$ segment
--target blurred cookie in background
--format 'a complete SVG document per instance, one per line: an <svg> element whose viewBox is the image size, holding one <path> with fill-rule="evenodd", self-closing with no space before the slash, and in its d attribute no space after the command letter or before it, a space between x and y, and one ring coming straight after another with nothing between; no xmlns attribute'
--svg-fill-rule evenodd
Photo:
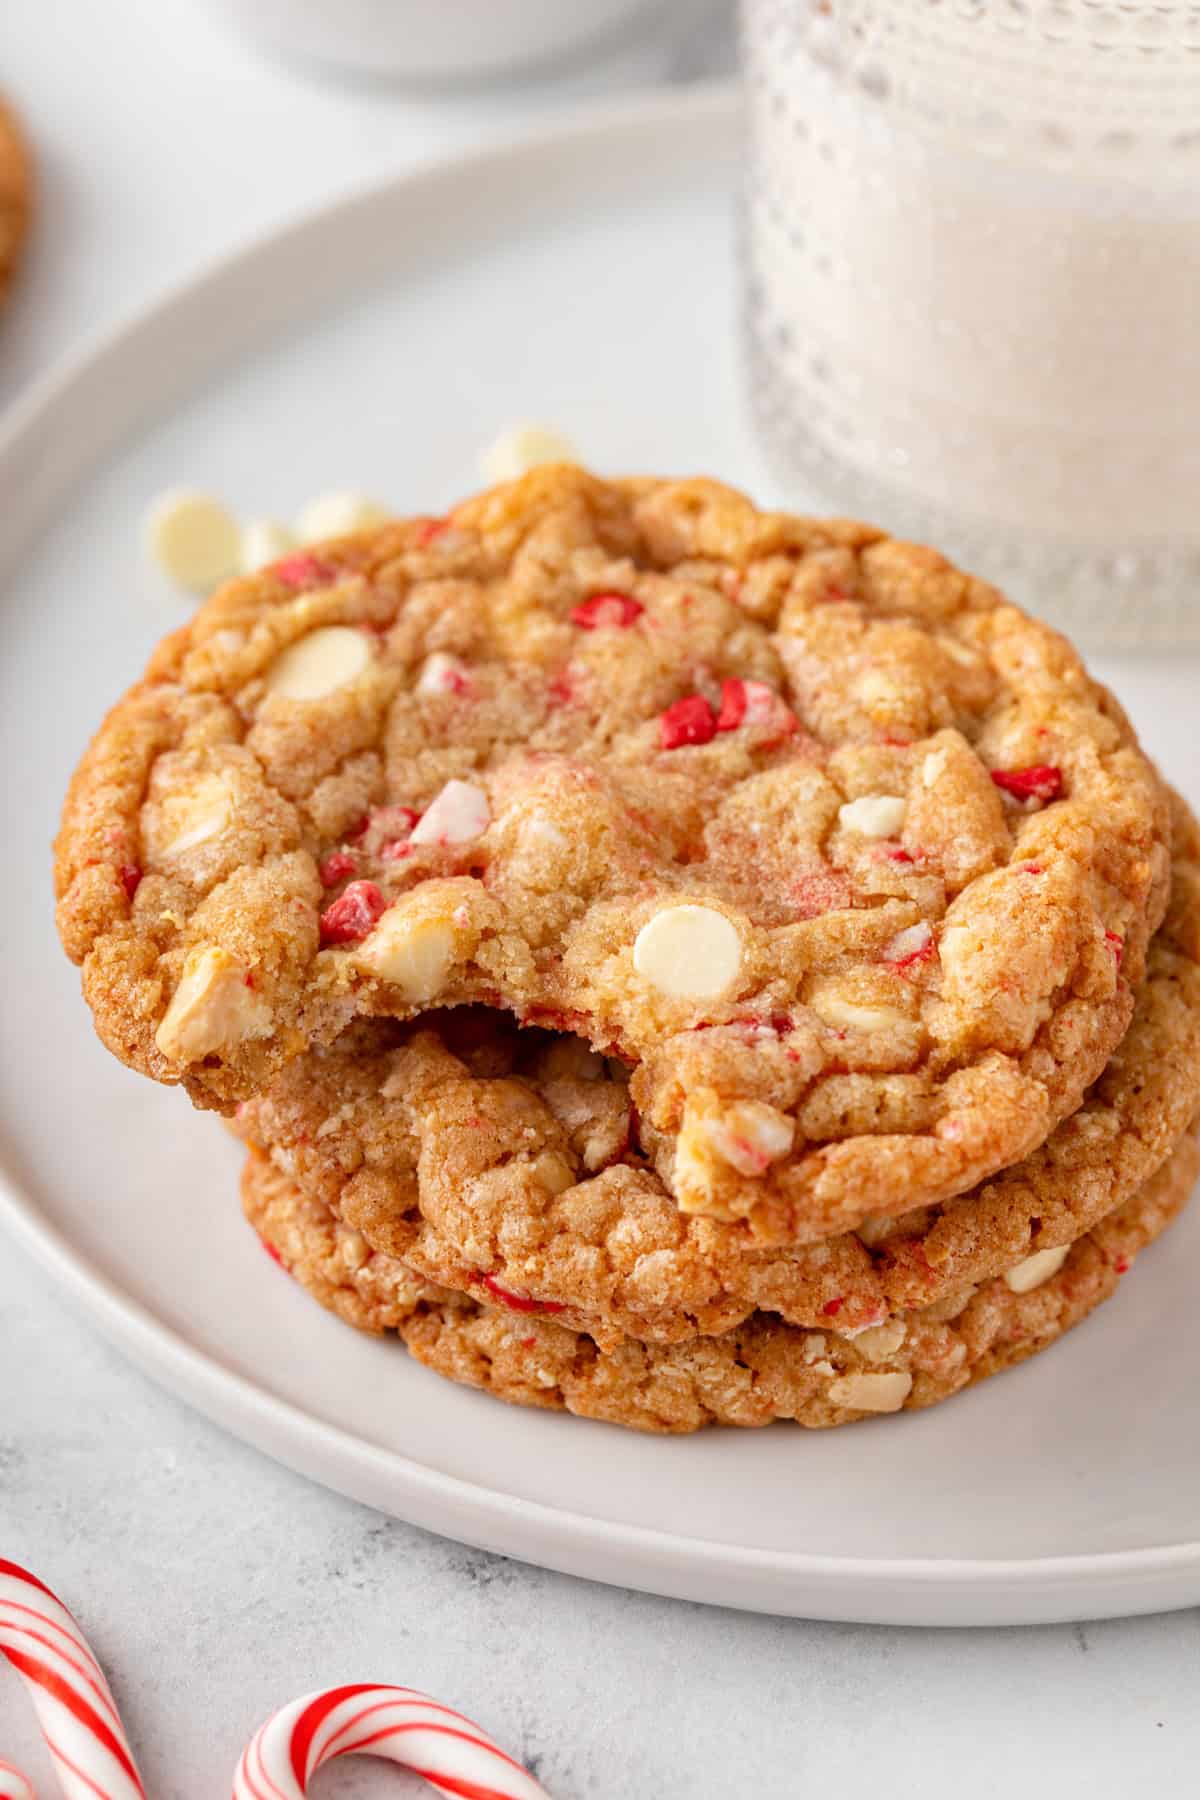
<svg viewBox="0 0 1200 1800"><path fill-rule="evenodd" d="M30 219L32 196L32 170L29 150L18 122L7 102L0 95L0 300L4 297L20 259Z"/></svg>

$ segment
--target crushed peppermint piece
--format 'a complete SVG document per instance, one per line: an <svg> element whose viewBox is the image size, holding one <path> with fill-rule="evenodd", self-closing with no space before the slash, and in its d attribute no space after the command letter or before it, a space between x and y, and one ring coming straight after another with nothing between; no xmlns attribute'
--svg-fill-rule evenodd
<svg viewBox="0 0 1200 1800"><path fill-rule="evenodd" d="M357 942L368 936L387 907L387 902L379 889L372 881L360 880L351 883L338 898L320 916L320 934L322 944Z"/></svg>
<svg viewBox="0 0 1200 1800"><path fill-rule="evenodd" d="M318 872L322 885L326 888L331 888L355 873L357 866L356 857L351 853L340 849L328 855L319 865Z"/></svg>
<svg viewBox="0 0 1200 1800"><path fill-rule="evenodd" d="M991 779L997 786L1017 799L1048 803L1058 798L1062 792L1063 776L1061 768L1050 765L1036 765L1010 770L991 770Z"/></svg>
<svg viewBox="0 0 1200 1800"><path fill-rule="evenodd" d="M336 566L321 558L303 552L282 558L272 566L271 573L286 586L296 590L326 585L336 580L338 573Z"/></svg>
<svg viewBox="0 0 1200 1800"><path fill-rule="evenodd" d="M539 1300L506 1287L490 1275L483 1275L480 1279L489 1292L505 1306L514 1312L523 1313L556 1314L565 1311L565 1303Z"/></svg>
<svg viewBox="0 0 1200 1800"><path fill-rule="evenodd" d="M708 700L704 696L694 694L676 701L661 714L659 721L661 746L665 751L688 745L703 745L712 740L718 729L716 717Z"/></svg>
<svg viewBox="0 0 1200 1800"><path fill-rule="evenodd" d="M573 606L570 612L570 620L582 629L590 631L605 627L630 628L645 610L642 604L630 595L617 592L600 592Z"/></svg>
<svg viewBox="0 0 1200 1800"><path fill-rule="evenodd" d="M131 864L124 864L119 867L119 878L128 899L132 901L143 878L143 872L138 866Z"/></svg>

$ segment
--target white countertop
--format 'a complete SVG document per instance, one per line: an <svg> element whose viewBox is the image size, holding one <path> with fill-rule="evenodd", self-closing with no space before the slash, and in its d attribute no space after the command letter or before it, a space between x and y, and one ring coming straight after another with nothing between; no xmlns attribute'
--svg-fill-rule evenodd
<svg viewBox="0 0 1200 1800"><path fill-rule="evenodd" d="M440 1541L319 1490L231 1440L153 1387L72 1315L42 1275L6 1243L0 1246L0 1551L32 1567L75 1608L116 1688L153 1800L207 1800L224 1792L243 1741L264 1716L303 1690L352 1679L409 1682L467 1710L535 1769L555 1800L817 1795L991 1796L1185 1791L1200 1755L1198 1613L1080 1627L952 1634L804 1624L721 1612L588 1585ZM343 87L279 69L242 50L186 0L6 0L0 20L0 81L22 107L37 143L43 185L33 266L0 330L0 397L5 400L78 340L264 224L398 166L530 121L583 95L726 67L728 36L712 3L684 41L662 31L569 77L438 99L402 97L382 87ZM19 1682L0 1677L0 1748L56 1792ZM417 1792L392 1770L362 1761L324 1779L329 1795Z"/></svg>

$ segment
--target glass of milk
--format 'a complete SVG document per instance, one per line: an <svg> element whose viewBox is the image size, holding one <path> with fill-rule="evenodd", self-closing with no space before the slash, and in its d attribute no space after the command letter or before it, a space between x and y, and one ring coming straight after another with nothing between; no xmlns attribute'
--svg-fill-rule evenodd
<svg viewBox="0 0 1200 1800"><path fill-rule="evenodd" d="M751 391L760 430L782 477L909 536L928 537L1079 635L1107 642L1200 641L1200 4L1024 0L742 0L749 142L742 236Z"/></svg>

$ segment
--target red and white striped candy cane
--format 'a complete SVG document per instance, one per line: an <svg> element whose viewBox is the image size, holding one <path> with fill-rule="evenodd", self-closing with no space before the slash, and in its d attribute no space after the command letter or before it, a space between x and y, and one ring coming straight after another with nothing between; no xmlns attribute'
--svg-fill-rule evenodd
<svg viewBox="0 0 1200 1800"><path fill-rule="evenodd" d="M233 1800L304 1800L310 1780L323 1765L342 1756L361 1753L388 1759L424 1778L439 1793L460 1800L550 1800L542 1787L468 1718L417 1691L395 1686L359 1684L332 1688L300 1698L279 1711L261 1727L245 1750L234 1779Z"/></svg>
<svg viewBox="0 0 1200 1800"><path fill-rule="evenodd" d="M34 1789L26 1777L9 1762L0 1761L0 1800L36 1800Z"/></svg>
<svg viewBox="0 0 1200 1800"><path fill-rule="evenodd" d="M0 1558L0 1655L21 1675L31 1697L66 1800L145 1800L144 1791L106 1679L74 1618L47 1586L17 1564ZM9 1765L0 1765L0 1795L6 1800L31 1800L32 1790L25 1778Z"/></svg>

